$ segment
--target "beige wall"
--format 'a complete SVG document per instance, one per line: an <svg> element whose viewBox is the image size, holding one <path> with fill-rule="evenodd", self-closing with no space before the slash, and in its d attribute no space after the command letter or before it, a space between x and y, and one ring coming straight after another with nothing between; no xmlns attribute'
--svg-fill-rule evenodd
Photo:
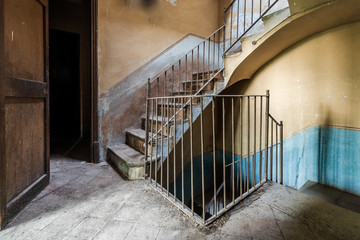
<svg viewBox="0 0 360 240"><path fill-rule="evenodd" d="M99 94L103 93L130 74L163 51L168 47L189 33L191 33L206 37L218 27L218 2L222 0L179 0L175 1L163 0L142 1L138 0L101 0L98 4L98 39L99 43L98 47L99 55Z"/></svg>
<svg viewBox="0 0 360 240"><path fill-rule="evenodd" d="M284 120L284 135L288 137L302 130L315 125L329 125L348 128L360 128L360 47L360 21L327 30L306 39L286 50L260 69L251 80L241 81L230 88L228 92L239 94L265 94L266 89L270 89L270 113L278 120Z"/></svg>

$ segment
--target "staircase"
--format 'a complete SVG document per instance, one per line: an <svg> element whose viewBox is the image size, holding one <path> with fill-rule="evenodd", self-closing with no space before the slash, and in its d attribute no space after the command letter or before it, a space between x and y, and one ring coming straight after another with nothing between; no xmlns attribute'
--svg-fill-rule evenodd
<svg viewBox="0 0 360 240"><path fill-rule="evenodd" d="M144 176L145 149L146 133L146 117L145 115L138 121L141 121L141 128L135 129L136 128L126 130L126 143L113 146L108 148L108 161L125 179L134 180L142 179ZM224 88L224 80L221 71L216 70L211 73L207 72L193 72L192 79L183 81L180 85L181 87L173 92L173 96L186 96L194 94L206 84L210 78L214 79L207 85L201 90L201 94L219 94ZM156 129L160 129L170 118L163 117L160 113L168 105L164 102L159 102L157 109L159 114L150 115L149 117L150 123L148 127L149 131L154 133ZM166 141L168 138L172 138L174 133L173 127L175 122L171 120L168 128L162 128L161 137L162 141ZM173 116L175 112L179 111L182 105L179 101L175 100L175 103L169 103L172 107L169 108L169 116ZM158 155L153 154L153 163L156 158L158 163L161 159L161 153L159 148ZM193 99L193 106L196 107L200 106L199 99ZM183 118L187 121L186 119L189 114L185 109ZM176 121L179 123L182 116L178 114ZM173 150L173 144L171 144L169 151ZM219 73L214 77L215 72ZM189 98L183 98L188 100Z"/></svg>
<svg viewBox="0 0 360 240"><path fill-rule="evenodd" d="M282 148L283 124L275 120L269 113L269 92L264 95L219 95L225 86L224 81L224 56L242 49L241 39L248 35L252 29L279 0L273 0L263 4L261 0L252 2L250 6L246 5L247 1L235 0L224 11L224 25L218 29L170 67L152 79L148 79L146 105L146 112L141 120L141 129L127 129L126 134L126 143L108 148L108 161L120 174L131 180L146 178L154 188L200 224L209 224L265 183L268 179L282 183ZM251 17L246 17L249 12Z"/></svg>

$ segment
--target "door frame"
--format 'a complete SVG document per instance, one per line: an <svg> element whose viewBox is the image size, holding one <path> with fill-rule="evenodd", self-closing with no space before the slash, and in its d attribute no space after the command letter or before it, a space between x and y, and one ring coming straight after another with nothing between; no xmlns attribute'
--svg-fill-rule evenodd
<svg viewBox="0 0 360 240"><path fill-rule="evenodd" d="M100 159L99 128L98 105L98 35L97 37L98 29L98 0L91 0L91 33L91 135L90 139L91 143L90 150L91 159L90 159L92 163L99 163Z"/></svg>
<svg viewBox="0 0 360 240"><path fill-rule="evenodd" d="M4 43L5 37L0 37L0 143L5 143L5 116L4 89L4 53L5 55L4 47ZM1 229L5 222L3 218L6 212L6 172L6 165L4 157L5 153L5 144L0 144L0 229ZM0 1L0 33L4 33L4 1ZM0 36L4 36L4 34L0 34Z"/></svg>

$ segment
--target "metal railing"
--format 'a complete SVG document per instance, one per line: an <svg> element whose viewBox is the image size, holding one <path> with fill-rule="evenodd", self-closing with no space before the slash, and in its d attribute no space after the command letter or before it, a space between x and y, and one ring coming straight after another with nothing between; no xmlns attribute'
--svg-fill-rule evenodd
<svg viewBox="0 0 360 240"><path fill-rule="evenodd" d="M209 224L222 214L259 187L268 179L282 183L282 174L283 160L282 149L283 127L282 122L278 123L269 113L269 91L266 95L201 95L205 93L214 94L214 82L221 77L224 69L223 56L236 46L239 42L278 1L244 0L234 0L224 11L224 25L218 29L194 48L164 71L148 81L148 86L146 104L145 177L155 189L171 200L187 214L203 224Z"/></svg>
<svg viewBox="0 0 360 240"><path fill-rule="evenodd" d="M213 80L214 75L221 71L223 68L223 47L225 26L222 26L205 39L190 51L186 55L175 62L168 68L150 80L150 89L151 97L161 96L196 95L203 92L201 92L201 86L206 85ZM190 86L186 89L184 85L190 82Z"/></svg>
<svg viewBox="0 0 360 240"><path fill-rule="evenodd" d="M279 0L234 0L228 7L224 9L224 24L226 27L226 34L224 48L224 54L228 53L232 49L236 46L243 37L251 31L254 27L269 11Z"/></svg>
<svg viewBox="0 0 360 240"><path fill-rule="evenodd" d="M157 135L150 138L146 147L147 151L145 167L146 171L146 177L152 186L186 213L200 223L209 224L222 214L259 187L268 179L281 183L283 162L282 147L283 126L282 122L278 123L269 113L269 92L265 95L193 95L162 97L148 97L147 102L148 121L146 126L150 136ZM158 101L164 102L164 110L159 112ZM181 103L178 108L172 103Z"/></svg>

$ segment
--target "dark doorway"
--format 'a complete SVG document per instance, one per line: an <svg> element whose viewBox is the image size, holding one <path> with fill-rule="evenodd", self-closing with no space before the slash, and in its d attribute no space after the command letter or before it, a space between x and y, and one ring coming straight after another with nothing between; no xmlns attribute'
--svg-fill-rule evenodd
<svg viewBox="0 0 360 240"><path fill-rule="evenodd" d="M50 136L51 154L58 154L80 160L91 161L91 106L92 108L91 98L91 4L90 0L49 0L49 61L50 83Z"/></svg>
<svg viewBox="0 0 360 240"><path fill-rule="evenodd" d="M53 148L53 152L60 152L55 148L61 146L65 147L60 153L70 148L77 140L81 138L80 117L80 86L79 63L79 34L77 34L50 29L49 43L51 47L49 51L50 59L50 77L51 81L50 90L51 96L50 109L55 111L50 111L51 133L51 141Z"/></svg>

